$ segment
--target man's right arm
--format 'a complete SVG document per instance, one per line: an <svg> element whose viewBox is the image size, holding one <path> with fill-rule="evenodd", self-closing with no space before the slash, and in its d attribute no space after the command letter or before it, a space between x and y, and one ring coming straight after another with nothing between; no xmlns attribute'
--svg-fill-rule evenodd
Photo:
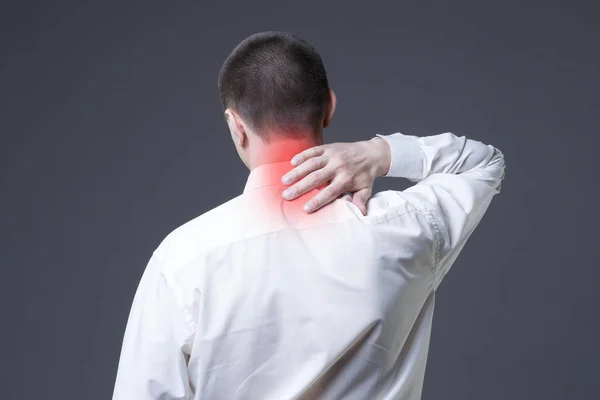
<svg viewBox="0 0 600 400"><path fill-rule="evenodd" d="M397 133L392 135L377 135L388 144L391 157L388 170L384 177L402 177L418 183L402 192L394 192L398 201L408 201L426 213L436 235L434 273L437 287L483 216L495 194L499 193L505 169L504 156L499 150L489 145L449 133L425 137L416 137Z"/></svg>
<svg viewBox="0 0 600 400"><path fill-rule="evenodd" d="M353 193L352 202L357 205L363 214L368 214L366 203L371 194L373 182L377 176L402 177L418 183L404 191L389 191L386 195L385 208L404 207L407 202L425 214L435 235L434 242L435 263L434 268L436 288L442 279L487 209L493 196L499 193L505 167L503 154L495 147L449 133L425 137L397 134L379 136L370 140L353 143L335 143L313 147L295 156L292 164L297 167L285 176L291 178L285 184L297 183L290 187L293 196L283 196L290 200L328 181L329 185L310 201L316 210L345 192Z"/></svg>

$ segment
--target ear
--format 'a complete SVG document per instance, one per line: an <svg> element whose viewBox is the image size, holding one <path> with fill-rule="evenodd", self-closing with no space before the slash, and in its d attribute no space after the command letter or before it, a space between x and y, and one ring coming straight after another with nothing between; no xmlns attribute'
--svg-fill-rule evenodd
<svg viewBox="0 0 600 400"><path fill-rule="evenodd" d="M243 147L247 140L245 128L238 115L234 111L230 109L225 109L225 118L227 123L233 140L238 146Z"/></svg>
<svg viewBox="0 0 600 400"><path fill-rule="evenodd" d="M337 99L334 91L330 88L329 91L329 97L330 97L323 125L324 129L325 128L329 125L336 109Z"/></svg>

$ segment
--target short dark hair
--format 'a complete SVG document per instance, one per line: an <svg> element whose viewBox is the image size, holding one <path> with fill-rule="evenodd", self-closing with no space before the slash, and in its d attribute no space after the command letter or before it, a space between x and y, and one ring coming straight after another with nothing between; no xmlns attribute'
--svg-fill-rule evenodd
<svg viewBox="0 0 600 400"><path fill-rule="evenodd" d="M292 34L285 32L269 31L251 35L240 43L226 59L220 71L218 82L221 102L224 109L231 107L239 114L250 127L264 139L268 141L271 135L277 135L277 131L282 131L292 135L299 131L316 131L321 128L329 100L329 87L324 65L318 52L307 42Z"/></svg>

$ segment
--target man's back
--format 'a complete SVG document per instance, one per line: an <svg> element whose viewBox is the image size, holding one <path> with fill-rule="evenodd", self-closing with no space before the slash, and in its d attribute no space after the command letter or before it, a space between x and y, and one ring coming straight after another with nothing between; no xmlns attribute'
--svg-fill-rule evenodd
<svg viewBox="0 0 600 400"><path fill-rule="evenodd" d="M303 201L285 202L279 194L283 189L275 185L248 189L246 193L192 222L171 239L182 243L166 244L167 264L176 266L172 273L184 294L201 294L195 307L199 320L189 363L190 374L199 398L231 399L236 398L272 399L291 399L303 394L308 398L348 398L365 399L386 383L387 375L405 371L422 375L425 363L420 357L397 358L412 329L428 335L431 317L433 279L431 270L426 267L433 262L421 248L432 246L433 233L424 231L418 223L419 212L408 203L398 214L394 230L390 229L387 218L364 218L351 203L341 199L308 216L298 206ZM426 356L426 348L418 351L421 357ZM398 229L399 223L406 225L401 233Z"/></svg>
<svg viewBox="0 0 600 400"><path fill-rule="evenodd" d="M316 189L290 202L281 199L281 177L292 167L287 163L263 165L252 170L243 194L176 229L155 250L136 294L127 330L133 332L151 332L147 337L126 332L114 398L127 398L125 393L147 393L148 398L181 398L208 399L419 399L424 377L436 289L498 189L504 167L502 155L495 148L449 134L419 139L398 134L389 140L396 158L391 168L428 177L404 192L386 191L371 197L366 217L351 203L341 198L312 214L304 213L302 205L316 194ZM398 165L404 157L418 160L417 168Z"/></svg>

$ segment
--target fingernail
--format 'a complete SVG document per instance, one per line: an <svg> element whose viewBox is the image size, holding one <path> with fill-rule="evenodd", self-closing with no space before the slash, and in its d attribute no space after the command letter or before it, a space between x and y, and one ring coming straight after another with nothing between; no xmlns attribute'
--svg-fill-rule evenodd
<svg viewBox="0 0 600 400"><path fill-rule="evenodd" d="M311 203L307 203L306 205L305 203L304 209L305 211L310 212L313 210L313 205Z"/></svg>
<svg viewBox="0 0 600 400"><path fill-rule="evenodd" d="M281 180L283 184L289 184L291 181L291 176L287 175L283 176Z"/></svg>
<svg viewBox="0 0 600 400"><path fill-rule="evenodd" d="M283 192L283 197L286 199L290 199L292 197L293 191L290 189L288 189Z"/></svg>
<svg viewBox="0 0 600 400"><path fill-rule="evenodd" d="M298 158L294 157L293 159L292 157L291 164L292 166L296 166L299 160Z"/></svg>

